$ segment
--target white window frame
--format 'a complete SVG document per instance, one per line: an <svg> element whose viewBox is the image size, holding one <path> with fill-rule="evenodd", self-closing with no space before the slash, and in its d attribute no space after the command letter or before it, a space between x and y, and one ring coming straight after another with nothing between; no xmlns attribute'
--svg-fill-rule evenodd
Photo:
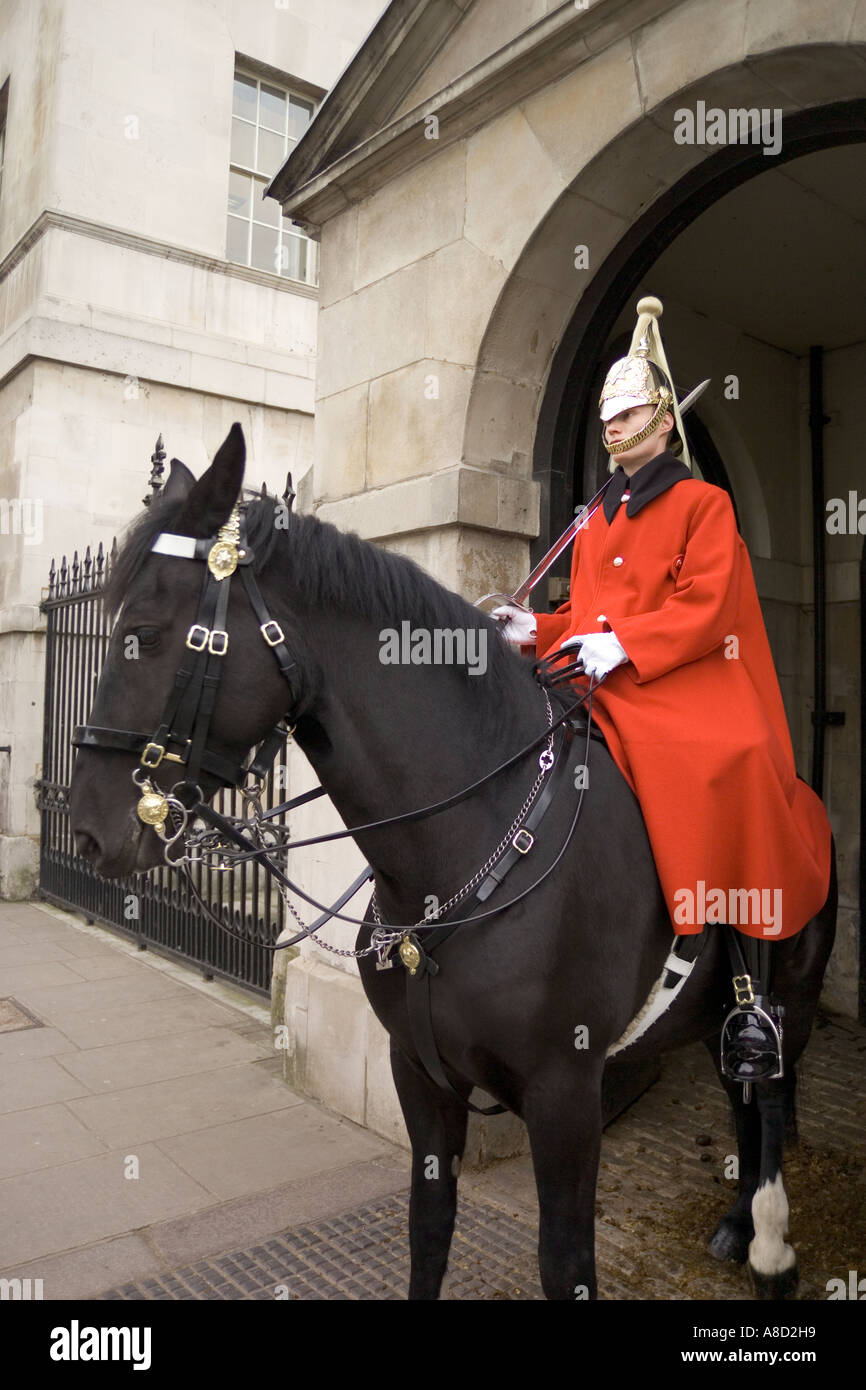
<svg viewBox="0 0 866 1390"><path fill-rule="evenodd" d="M250 210L247 216L241 217L231 211L230 201L227 211L226 240L226 257L235 263L262 270L252 262L252 238L255 225L267 226L278 234L277 249L279 264L264 273L271 273L280 278L314 286L318 285L318 246L315 242L281 215L277 228L265 223L262 217L258 216L255 201L257 181L272 179L277 169L265 170L238 162L232 158L231 149L229 171L253 179ZM288 120L290 99L294 98L313 107L311 119L315 116L317 100L308 92L257 72L238 63L235 67L233 77L233 94L235 78L243 78L256 84L256 122L234 113L234 95L232 103L232 134L235 120L248 126L255 132L254 139L255 159L258 159L259 131L263 128L260 116L260 94L262 85L275 88L285 94ZM306 278L300 280L288 273L289 259L282 252L293 238L306 243ZM246 259L242 261L233 260L228 251L228 237L230 222L246 223ZM292 137L287 130L283 132L286 143L285 159L300 137Z"/></svg>

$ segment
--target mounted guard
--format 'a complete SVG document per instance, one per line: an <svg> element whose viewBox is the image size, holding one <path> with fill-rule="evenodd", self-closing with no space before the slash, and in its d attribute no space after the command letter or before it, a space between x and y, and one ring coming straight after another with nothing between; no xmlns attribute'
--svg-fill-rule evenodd
<svg viewBox="0 0 866 1390"><path fill-rule="evenodd" d="M745 1085L781 1076L781 1004L771 999L772 944L798 933L827 900L831 866L831 828L822 802L796 772L790 734L750 563L727 492L693 477L682 417L659 333L660 300L642 298L630 349L608 372L598 404L612 473L599 506L576 523L569 599L552 614L536 613L510 602L494 610L507 640L523 647L535 642L538 658L578 646L586 676L606 677L595 695L594 712L612 756L639 800L674 932L683 936L700 934L706 924L724 924L732 964L735 1002L722 1027L722 1072Z"/></svg>

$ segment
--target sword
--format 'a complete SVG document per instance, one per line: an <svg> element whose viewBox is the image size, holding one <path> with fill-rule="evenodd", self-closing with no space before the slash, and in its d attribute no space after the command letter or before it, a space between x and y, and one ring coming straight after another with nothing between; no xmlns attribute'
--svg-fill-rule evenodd
<svg viewBox="0 0 866 1390"><path fill-rule="evenodd" d="M532 591L571 543L579 531L583 529L601 505L601 498L612 479L611 475L589 502L579 507L573 519L562 534L537 565L511 595L496 593L488 594L477 600L474 606L480 607L490 601L496 600L498 604L511 604L526 611L532 611L527 606L527 601ZM679 407L681 418L699 398L710 383L710 379L706 379L697 386L684 398Z"/></svg>

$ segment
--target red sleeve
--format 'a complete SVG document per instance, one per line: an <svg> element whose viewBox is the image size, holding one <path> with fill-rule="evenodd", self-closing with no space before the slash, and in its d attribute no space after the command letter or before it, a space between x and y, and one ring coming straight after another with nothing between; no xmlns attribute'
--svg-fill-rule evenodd
<svg viewBox="0 0 866 1390"><path fill-rule="evenodd" d="M536 643L536 652L540 656L546 653L567 631L571 622L571 606L569 601L559 606L552 614L536 613L537 634Z"/></svg>
<svg viewBox="0 0 866 1390"><path fill-rule="evenodd" d="M657 610L612 620L611 624L632 665L624 668L638 684L655 679L720 647L731 632L738 610L740 553L744 546L738 532L730 499L722 489L710 488L700 500L689 523L684 557L674 592Z"/></svg>

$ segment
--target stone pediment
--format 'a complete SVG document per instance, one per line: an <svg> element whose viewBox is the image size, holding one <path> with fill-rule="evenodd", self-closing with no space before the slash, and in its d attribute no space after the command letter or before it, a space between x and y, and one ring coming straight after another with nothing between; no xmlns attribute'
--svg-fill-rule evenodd
<svg viewBox="0 0 866 1390"><path fill-rule="evenodd" d="M586 5L550 0L392 0L324 101L312 124L267 189L287 214L315 235L321 223L368 195L388 179L453 140L459 139L530 93L565 74L635 28L676 5L675 0L586 0ZM425 122L434 115L439 123L434 137L426 133Z"/></svg>
<svg viewBox="0 0 866 1390"><path fill-rule="evenodd" d="M460 24L466 13L485 0L392 0L327 96L307 132L269 185L267 194L284 202L287 195L301 187L380 131L407 100L439 50Z"/></svg>

